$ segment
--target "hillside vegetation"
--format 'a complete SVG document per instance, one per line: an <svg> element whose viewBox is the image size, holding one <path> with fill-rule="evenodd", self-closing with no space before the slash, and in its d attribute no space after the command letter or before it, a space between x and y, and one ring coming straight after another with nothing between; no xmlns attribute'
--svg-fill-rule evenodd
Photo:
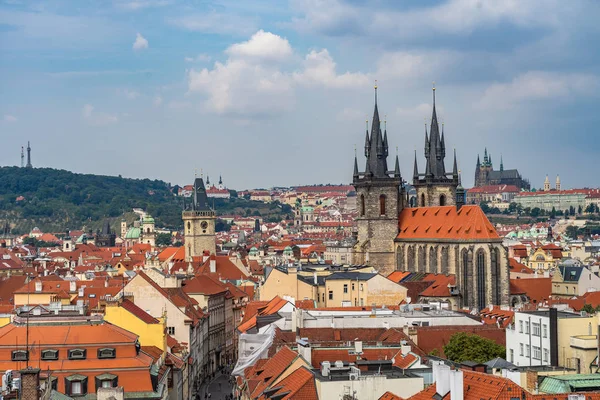
<svg viewBox="0 0 600 400"><path fill-rule="evenodd" d="M182 226L181 215L182 205L181 198L174 195L171 185L161 180L137 179L77 173L49 168L36 168L0 167L0 222L9 221L15 233L28 233L35 225L47 232L59 232L68 229L99 229L107 217L111 222L112 228L118 231L119 222L124 216L129 223L138 217L130 211L134 208L142 208L156 219L157 226L179 230ZM213 202L218 214L262 215L264 218L275 219L283 217L282 207L253 202L240 198L228 200L220 200Z"/></svg>

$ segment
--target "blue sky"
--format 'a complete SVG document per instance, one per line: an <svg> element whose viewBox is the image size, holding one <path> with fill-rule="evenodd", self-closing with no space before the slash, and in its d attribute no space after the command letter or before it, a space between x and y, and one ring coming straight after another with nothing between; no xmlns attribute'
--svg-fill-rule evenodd
<svg viewBox="0 0 600 400"><path fill-rule="evenodd" d="M505 168L516 168L537 187L542 186L545 175L560 176L564 187L599 186L598 167L599 150L600 28L600 3L594 1L516 0L496 1L462 0L409 2L333 0L252 1L144 0L68 1L0 0L0 99L1 165L19 165L21 146L32 141L33 164L88 173L156 178L179 184L191 182L195 168L216 179L220 173L228 186L236 189L315 183L346 183L351 180L354 146L362 148L366 120L372 117L374 80L378 81L380 113L387 116L391 155L397 145L403 175L410 179L415 148L422 166L424 121L431 118L431 85L435 81L439 118L444 121L447 147L456 149L465 187L472 185L476 157L487 146L497 168L502 155Z"/></svg>

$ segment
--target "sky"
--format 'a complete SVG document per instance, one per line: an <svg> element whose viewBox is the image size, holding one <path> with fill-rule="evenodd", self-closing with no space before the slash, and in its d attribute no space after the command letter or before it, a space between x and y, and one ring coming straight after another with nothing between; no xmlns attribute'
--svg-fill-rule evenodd
<svg viewBox="0 0 600 400"><path fill-rule="evenodd" d="M598 187L600 71L600 2L551 0L505 1L458 0L438 1L278 0L216 1L136 0L72 1L0 0L0 165L19 165L21 147L31 141L33 165L89 173L164 180L173 184L190 184L196 171L216 181L221 174L227 187L239 189L307 184L351 182L355 147L363 170L365 122L372 119L375 81L378 87L378 107L387 124L391 159L397 152L403 176L410 181L415 150L423 169L424 130L431 119L432 86L435 81L438 118L444 125L447 154L455 148L464 186L472 186L477 155L488 149L497 170L502 157L505 169L516 168L537 187L542 187L545 176L560 176L563 188ZM447 170L452 168L452 158L446 158Z"/></svg>

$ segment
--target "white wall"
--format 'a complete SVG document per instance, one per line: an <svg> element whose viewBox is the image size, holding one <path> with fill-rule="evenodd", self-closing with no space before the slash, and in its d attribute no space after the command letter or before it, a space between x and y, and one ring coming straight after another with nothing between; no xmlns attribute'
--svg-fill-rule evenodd
<svg viewBox="0 0 600 400"><path fill-rule="evenodd" d="M360 376L358 380L338 381L334 380L330 381L316 380L319 399L340 399L345 394L352 395L354 391L356 393L354 398L362 400L378 400L387 390L403 398L408 398L424 389L423 377L409 378L401 378L389 379L383 375L369 375L367 376Z"/></svg>
<svg viewBox="0 0 600 400"><path fill-rule="evenodd" d="M515 312L513 329L506 328L506 360L518 366L550 365L550 328L549 324L550 320L548 316L541 316L525 313ZM540 336L533 335L533 323L540 323ZM540 359L534 358L533 346L540 347L541 355ZM544 350L547 350L547 359L544 359ZM530 356L527 355L527 346L529 346ZM546 327L546 337L544 337L544 324ZM523 355L521 355L521 344L523 347Z"/></svg>

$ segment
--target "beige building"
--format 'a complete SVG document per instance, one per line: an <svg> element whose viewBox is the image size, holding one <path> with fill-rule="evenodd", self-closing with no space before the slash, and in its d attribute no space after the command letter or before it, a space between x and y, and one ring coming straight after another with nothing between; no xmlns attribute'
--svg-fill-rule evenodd
<svg viewBox="0 0 600 400"><path fill-rule="evenodd" d="M328 243L325 250L324 257L325 261L330 261L334 264L339 265L350 265L354 264L353 251L353 245L340 242L335 242L333 243Z"/></svg>
<svg viewBox="0 0 600 400"><path fill-rule="evenodd" d="M271 271L260 291L260 299L266 301L270 300L276 296L292 298L296 300L312 300L316 302L317 307L341 307L381 305L396 305L406 298L407 294L406 288L376 273L370 268L347 272L331 271L324 268L319 271L299 271L295 265L287 268L276 268Z"/></svg>

